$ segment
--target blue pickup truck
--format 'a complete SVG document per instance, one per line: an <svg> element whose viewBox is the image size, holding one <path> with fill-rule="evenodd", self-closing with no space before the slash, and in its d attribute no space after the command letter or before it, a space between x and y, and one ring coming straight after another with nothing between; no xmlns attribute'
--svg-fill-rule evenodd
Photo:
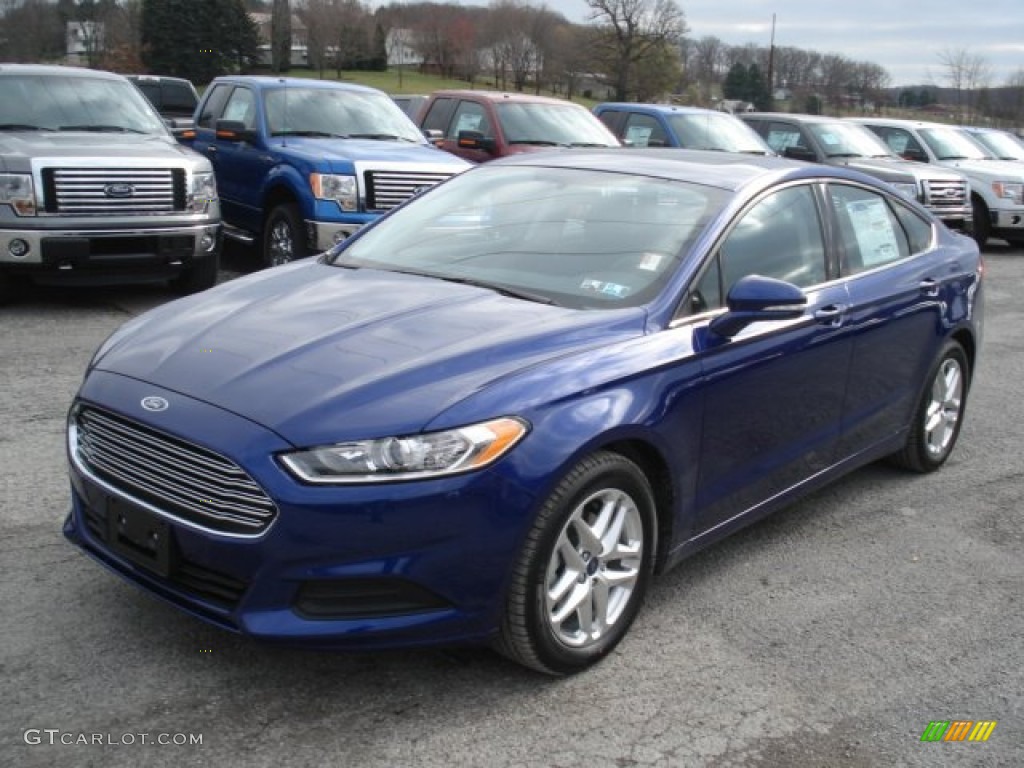
<svg viewBox="0 0 1024 768"><path fill-rule="evenodd" d="M180 139L210 159L216 174L226 237L260 245L265 266L274 266L324 250L412 196L472 166L468 163L431 145L415 125L385 93L367 87L330 81L250 76L227 76L213 80L195 112L195 128Z"/></svg>

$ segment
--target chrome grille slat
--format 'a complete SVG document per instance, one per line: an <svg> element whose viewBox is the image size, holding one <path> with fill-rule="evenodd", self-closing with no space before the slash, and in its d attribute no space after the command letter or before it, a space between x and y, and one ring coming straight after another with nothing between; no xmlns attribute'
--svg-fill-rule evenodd
<svg viewBox="0 0 1024 768"><path fill-rule="evenodd" d="M387 171L378 169L365 172L368 191L368 206L375 210L386 210L395 207L411 197L420 189L432 186L445 180L454 174L442 172L423 172Z"/></svg>
<svg viewBox="0 0 1024 768"><path fill-rule="evenodd" d="M52 199L47 206L47 211L61 215L100 213L145 213L172 212L177 210L174 179L174 171L169 169L91 168L56 168L47 170L52 176ZM111 184L125 184L133 186L133 193L131 197L120 198L108 196L104 190Z"/></svg>
<svg viewBox="0 0 1024 768"><path fill-rule="evenodd" d="M220 532L252 535L266 529L276 517L276 506L259 485L239 466L220 454L116 415L91 407L78 407L74 417L77 440L74 446L75 455L84 467L115 488L197 526Z"/></svg>
<svg viewBox="0 0 1024 768"><path fill-rule="evenodd" d="M933 207L962 207L968 203L967 186L965 181L950 180L946 181L932 179L926 181L926 203Z"/></svg>

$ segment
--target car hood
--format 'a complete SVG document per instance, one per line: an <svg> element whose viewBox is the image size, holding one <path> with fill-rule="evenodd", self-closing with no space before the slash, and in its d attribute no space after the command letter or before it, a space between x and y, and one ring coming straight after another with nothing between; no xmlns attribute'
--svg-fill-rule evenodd
<svg viewBox="0 0 1024 768"><path fill-rule="evenodd" d="M604 312L570 310L502 296L493 291L416 276L372 270L341 269L308 260L290 266L261 272L162 307L129 322L102 346L93 368L145 381L217 406L266 426L294 445L302 446L420 431L446 409L515 372L567 354L642 335L646 313L641 309Z"/></svg>
<svg viewBox="0 0 1024 768"><path fill-rule="evenodd" d="M887 160L863 157L843 158L836 161L836 165L841 165L882 179L888 182L914 182L915 178L910 169L900 167L891 163Z"/></svg>
<svg viewBox="0 0 1024 768"><path fill-rule="evenodd" d="M345 172L356 162L367 162L397 164L426 164L451 166L454 171L469 167L469 163L428 144L412 144L407 142L357 139L334 139L299 137L279 137L271 140L269 146L280 152L299 157L312 164L330 163L332 171Z"/></svg>
<svg viewBox="0 0 1024 768"><path fill-rule="evenodd" d="M9 165L25 164L29 159L44 156L48 158L65 158L99 157L107 160L121 158L179 158L184 155L194 157L191 151L180 145L170 135L121 133L24 131L0 133L0 152Z"/></svg>
<svg viewBox="0 0 1024 768"><path fill-rule="evenodd" d="M966 174L991 180L1024 181L1024 163L1013 161L1007 161L991 159L971 159L967 160L960 160L940 161L943 166L961 171Z"/></svg>

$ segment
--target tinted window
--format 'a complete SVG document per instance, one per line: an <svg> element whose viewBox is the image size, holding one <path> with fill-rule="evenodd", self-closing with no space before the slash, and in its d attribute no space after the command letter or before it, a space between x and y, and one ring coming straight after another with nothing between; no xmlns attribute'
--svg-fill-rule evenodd
<svg viewBox="0 0 1024 768"><path fill-rule="evenodd" d="M723 291L727 294L730 287L743 276L757 274L790 282L803 288L826 281L825 248L812 188L806 185L789 188L776 192L761 200L742 215L720 248Z"/></svg>
<svg viewBox="0 0 1024 768"><path fill-rule="evenodd" d="M843 249L842 269L843 275L852 275L906 258L910 253L910 246L906 232L884 196L863 188L834 184L829 186L829 194L836 216ZM921 239L922 232L917 228L917 238ZM930 242L930 229L926 243Z"/></svg>
<svg viewBox="0 0 1024 768"><path fill-rule="evenodd" d="M203 107L202 113L197 122L198 126L212 128L215 120L220 116L222 109L232 87L227 84L219 84L214 86L210 94Z"/></svg>
<svg viewBox="0 0 1024 768"><path fill-rule="evenodd" d="M630 113L626 121L625 129L622 139L629 145L637 147L659 147L667 145L666 134L656 119L646 114Z"/></svg>
<svg viewBox="0 0 1024 768"><path fill-rule="evenodd" d="M493 130L482 106L474 102L460 101L454 117L451 123L447 138L453 140L457 139L459 133L463 131L476 131L487 137L493 137Z"/></svg>
<svg viewBox="0 0 1024 768"><path fill-rule="evenodd" d="M433 103L424 118L422 126L423 130L436 130L446 134L454 102L452 98L438 98Z"/></svg>
<svg viewBox="0 0 1024 768"><path fill-rule="evenodd" d="M162 109L192 112L197 104L197 97L195 92L189 84L172 81L166 81L163 85L162 102Z"/></svg>

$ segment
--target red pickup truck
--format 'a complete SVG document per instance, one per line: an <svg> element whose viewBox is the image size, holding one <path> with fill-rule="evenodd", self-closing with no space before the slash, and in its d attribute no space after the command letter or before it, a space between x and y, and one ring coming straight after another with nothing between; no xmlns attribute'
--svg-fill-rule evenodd
<svg viewBox="0 0 1024 768"><path fill-rule="evenodd" d="M418 124L436 146L472 162L479 163L508 155L560 147L616 147L622 144L587 108L569 101L530 94L463 90L444 90L433 93L419 112Z"/></svg>

